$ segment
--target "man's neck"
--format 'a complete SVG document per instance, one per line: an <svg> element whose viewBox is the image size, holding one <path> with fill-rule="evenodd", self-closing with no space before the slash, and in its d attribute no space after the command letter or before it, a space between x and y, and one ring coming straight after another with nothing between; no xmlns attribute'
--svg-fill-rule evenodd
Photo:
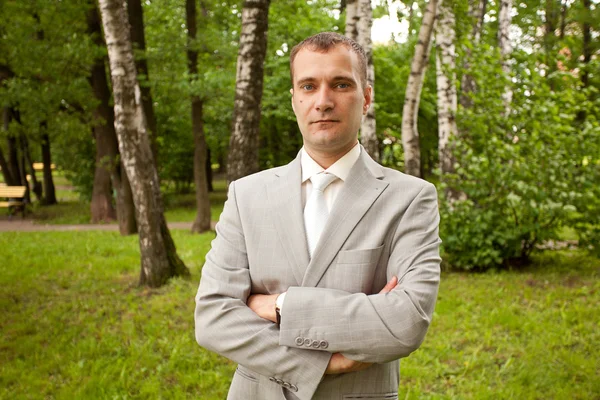
<svg viewBox="0 0 600 400"><path fill-rule="evenodd" d="M349 146L340 150L333 152L324 151L320 151L315 149L311 149L305 146L304 149L312 159L324 169L328 169L328 168L354 148L354 146L359 142L357 140Z"/></svg>

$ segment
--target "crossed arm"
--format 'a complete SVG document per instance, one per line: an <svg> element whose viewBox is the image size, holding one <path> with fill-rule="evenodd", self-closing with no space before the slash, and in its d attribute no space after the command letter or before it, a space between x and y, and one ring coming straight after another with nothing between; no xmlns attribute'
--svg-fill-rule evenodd
<svg viewBox="0 0 600 400"><path fill-rule="evenodd" d="M275 323L276 319L275 305L278 294L266 295L256 294L249 297L247 303L249 308L262 318ZM334 353L329 362L325 374L338 374L359 371L368 368L372 363L352 360L346 357L341 353ZM398 285L398 278L394 276L392 278L378 294L388 293Z"/></svg>

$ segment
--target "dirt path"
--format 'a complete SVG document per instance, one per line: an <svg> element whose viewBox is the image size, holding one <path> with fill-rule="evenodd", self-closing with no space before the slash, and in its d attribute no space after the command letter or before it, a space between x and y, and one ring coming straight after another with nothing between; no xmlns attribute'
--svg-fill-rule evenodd
<svg viewBox="0 0 600 400"><path fill-rule="evenodd" d="M33 220L23 220L18 217L14 217L12 220L4 219L0 219L0 232L24 232L47 231L118 231L118 224L90 224L68 225L35 224ZM190 230L193 222L173 222L168 224L169 229L174 230ZM214 220L211 225L214 230L215 224Z"/></svg>

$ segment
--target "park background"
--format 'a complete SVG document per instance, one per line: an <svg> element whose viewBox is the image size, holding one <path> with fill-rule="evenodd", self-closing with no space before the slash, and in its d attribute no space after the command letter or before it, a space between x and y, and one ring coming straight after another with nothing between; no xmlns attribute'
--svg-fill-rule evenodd
<svg viewBox="0 0 600 400"><path fill-rule="evenodd" d="M439 298L430 330L422 347L401 362L400 399L436 398L595 399L600 398L600 175L599 2L590 0L478 0L370 0L245 0L148 0L104 1L0 1L0 100L3 112L0 146L1 185L28 187L26 219L0 211L0 399L224 398L236 365L197 346L193 333L194 294L226 194L227 182L256 171L290 162L302 144L290 103L289 52L301 39L320 31L336 31L352 36L368 50L376 95L374 112L360 130L365 149L384 165L427 179L439 188L444 263ZM135 55L135 67L120 76L108 64L115 62L116 46ZM133 126L122 111L130 105L145 123ZM158 231L167 245L144 247L142 239L155 237ZM130 21L125 30L109 25L120 12ZM127 92L139 86L142 100L127 103ZM165 256L155 263L143 255L150 249ZM138 204L151 204L152 216L139 211ZM108 34L119 34L118 40L104 41ZM141 262L152 272L141 273ZM388 38L381 29L392 26Z"/></svg>

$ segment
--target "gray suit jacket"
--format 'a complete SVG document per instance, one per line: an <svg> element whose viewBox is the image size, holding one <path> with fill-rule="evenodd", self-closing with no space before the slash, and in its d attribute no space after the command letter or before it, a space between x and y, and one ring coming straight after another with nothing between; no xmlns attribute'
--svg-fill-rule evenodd
<svg viewBox="0 0 600 400"><path fill-rule="evenodd" d="M206 258L196 299L195 322L196 339L200 345L239 363L231 385L228 399L240 400L325 399L396 399L399 381L399 358L405 357L421 345L431 320L439 283L439 249L437 196L434 186L424 181L381 166L375 162L361 148L361 155L337 197L313 257L309 258L303 221L300 156L287 165L248 176L230 184L228 198L216 229L217 235ZM287 290L281 326L257 316L245 303L249 295L281 293ZM351 359L375 363L366 370L338 375L323 375L332 354L339 351ZM388 294L377 294L394 274L399 278L399 285Z"/></svg>

